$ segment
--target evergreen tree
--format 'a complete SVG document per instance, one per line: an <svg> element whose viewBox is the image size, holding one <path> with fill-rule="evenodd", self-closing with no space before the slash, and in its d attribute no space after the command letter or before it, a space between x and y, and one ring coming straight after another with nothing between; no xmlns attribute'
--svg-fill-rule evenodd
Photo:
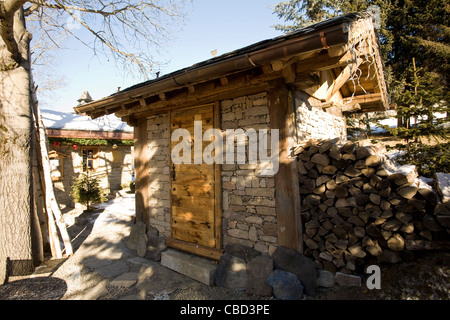
<svg viewBox="0 0 450 320"><path fill-rule="evenodd" d="M415 58L416 66L434 75L433 86L442 88L439 99L448 102L449 98L450 71L449 67L450 55L450 5L449 1L427 0L389 0L385 1L377 0L290 0L280 2L273 11L280 18L284 19L288 24L275 26L276 29L286 32L332 17L351 12L363 11L374 5L380 7L380 25L379 34L383 59L386 64L386 76L391 97L394 103L399 103L403 90L402 85L405 81L411 60Z"/></svg>
<svg viewBox="0 0 450 320"><path fill-rule="evenodd" d="M413 164L417 166L420 174L431 177L436 172L450 172L450 145L448 142L444 143L439 139L448 140L449 131L445 128L444 124L448 119L442 116L450 110L447 106L443 105L439 98L441 95L441 88L435 84L436 78L432 73L424 73L422 68L417 68L414 57L412 63L408 68L406 74L406 79L398 86L404 89L399 94L397 109L397 118L404 120L404 126L399 126L396 128L385 127L390 133L405 140L404 144L397 145L397 148L403 151L403 153L398 160L401 162Z"/></svg>
<svg viewBox="0 0 450 320"><path fill-rule="evenodd" d="M75 179L72 189L71 195L76 203L80 203L86 206L88 212L91 208L92 204L100 203L105 201L106 199L100 186L99 179L93 176L89 169L86 173L82 173L79 177Z"/></svg>

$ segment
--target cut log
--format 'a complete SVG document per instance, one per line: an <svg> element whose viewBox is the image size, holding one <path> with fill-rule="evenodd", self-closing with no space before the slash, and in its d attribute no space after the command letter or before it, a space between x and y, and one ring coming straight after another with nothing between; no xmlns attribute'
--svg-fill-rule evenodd
<svg viewBox="0 0 450 320"><path fill-rule="evenodd" d="M408 185L409 186L402 186L401 188L397 189L396 193L402 197L406 199L412 199L415 195L417 193L418 189L417 187Z"/></svg>
<svg viewBox="0 0 450 320"><path fill-rule="evenodd" d="M330 161L329 157L327 155L319 153L317 153L312 156L311 161L316 164L318 164L325 167L329 165Z"/></svg>
<svg viewBox="0 0 450 320"><path fill-rule="evenodd" d="M366 165L369 167L375 167L379 166L382 162L382 158L380 156L376 155L369 155L365 160Z"/></svg>
<svg viewBox="0 0 450 320"><path fill-rule="evenodd" d="M394 251L401 251L404 249L405 245L405 241L401 235L397 233L394 233L387 241L387 243L388 247Z"/></svg>
<svg viewBox="0 0 450 320"><path fill-rule="evenodd" d="M356 144L353 142L348 142L344 144L341 149L341 153L346 154L351 154L355 151L356 147Z"/></svg>
<svg viewBox="0 0 450 320"><path fill-rule="evenodd" d="M442 231L442 227L437 223L433 216L429 215L425 215L422 221L424 226L431 231L438 232L438 231Z"/></svg>

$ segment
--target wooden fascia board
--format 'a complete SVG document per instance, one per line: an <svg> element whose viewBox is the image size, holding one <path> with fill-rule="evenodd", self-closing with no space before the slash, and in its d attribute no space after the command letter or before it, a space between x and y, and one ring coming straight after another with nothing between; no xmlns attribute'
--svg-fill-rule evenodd
<svg viewBox="0 0 450 320"><path fill-rule="evenodd" d="M241 95L257 93L265 90L268 82L281 77L281 72L274 72L270 74L265 74L261 71L259 76L249 78L246 72L241 75L237 75L228 78L226 85L213 85L217 79L210 80L211 86L205 82L201 87L195 88L194 92L187 89L170 98L164 100L160 100L150 104L133 108L116 113L117 116L124 117L131 115L138 119L144 116L156 114L159 112L167 112L167 110L173 110L191 105L209 103L228 98Z"/></svg>

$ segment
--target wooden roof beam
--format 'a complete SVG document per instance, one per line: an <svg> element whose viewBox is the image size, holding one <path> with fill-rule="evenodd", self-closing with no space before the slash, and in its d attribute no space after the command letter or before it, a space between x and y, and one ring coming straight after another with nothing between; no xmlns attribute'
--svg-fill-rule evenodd
<svg viewBox="0 0 450 320"><path fill-rule="evenodd" d="M333 95L337 93L344 84L348 81L351 76L358 68L364 60L362 58L358 58L354 61L348 64L342 71L339 75L328 88L325 95L325 100L327 101L333 97Z"/></svg>
<svg viewBox="0 0 450 320"><path fill-rule="evenodd" d="M381 104L381 93L376 93L372 94L368 94L355 96L343 99L343 103L345 104L353 102L354 103L358 103L362 105L376 102L380 102ZM362 106L363 108L365 107L363 106Z"/></svg>

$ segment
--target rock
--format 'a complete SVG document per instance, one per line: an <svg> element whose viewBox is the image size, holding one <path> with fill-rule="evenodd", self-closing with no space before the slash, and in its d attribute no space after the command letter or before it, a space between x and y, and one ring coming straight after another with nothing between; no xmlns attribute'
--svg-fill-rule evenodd
<svg viewBox="0 0 450 320"><path fill-rule="evenodd" d="M147 236L144 232L143 234L139 234L137 240L136 249L138 256L143 257L145 256L147 249Z"/></svg>
<svg viewBox="0 0 450 320"><path fill-rule="evenodd" d="M161 259L161 253L167 249L164 236L159 236L151 235L153 236L148 236L149 233L147 233L148 238L146 251L145 258L151 260L156 261L160 261Z"/></svg>
<svg viewBox="0 0 450 320"><path fill-rule="evenodd" d="M243 245L239 244L232 243L234 244L226 244L224 247L224 252L228 253L233 256L243 259L247 262L251 261L251 260L260 255L262 253L258 251L253 248Z"/></svg>
<svg viewBox="0 0 450 320"><path fill-rule="evenodd" d="M247 286L247 265L244 259L233 256L228 253L224 253L221 257L219 263L215 272L215 281L216 285L228 288L239 289L245 289Z"/></svg>
<svg viewBox="0 0 450 320"><path fill-rule="evenodd" d="M136 250L139 237L141 235L146 233L146 224L143 222L139 221L135 223L135 224L132 228L129 236L126 243L128 248L132 250Z"/></svg>
<svg viewBox="0 0 450 320"><path fill-rule="evenodd" d="M274 270L267 279L267 284L272 287L273 294L277 299L282 300L296 300L300 299L303 295L303 288L302 284L295 274L286 271L280 270Z"/></svg>
<svg viewBox="0 0 450 320"><path fill-rule="evenodd" d="M334 275L332 272L325 270L318 270L317 281L317 285L321 287L325 287L329 288L334 286Z"/></svg>
<svg viewBox="0 0 450 320"><path fill-rule="evenodd" d="M334 279L335 283L341 286L361 286L362 282L361 278L360 276L345 274L340 272L336 272Z"/></svg>
<svg viewBox="0 0 450 320"><path fill-rule="evenodd" d="M272 257L276 268L286 271L291 272L297 276L303 284L306 294L310 295L314 295L316 290L316 272L315 265L314 261L302 254L292 249L281 246L274 251Z"/></svg>
<svg viewBox="0 0 450 320"><path fill-rule="evenodd" d="M252 259L247 265L247 282L246 293L249 295L266 296L270 296L272 291L272 287L268 285L266 281L269 276L273 270L273 260L269 256L265 255L261 255Z"/></svg>

